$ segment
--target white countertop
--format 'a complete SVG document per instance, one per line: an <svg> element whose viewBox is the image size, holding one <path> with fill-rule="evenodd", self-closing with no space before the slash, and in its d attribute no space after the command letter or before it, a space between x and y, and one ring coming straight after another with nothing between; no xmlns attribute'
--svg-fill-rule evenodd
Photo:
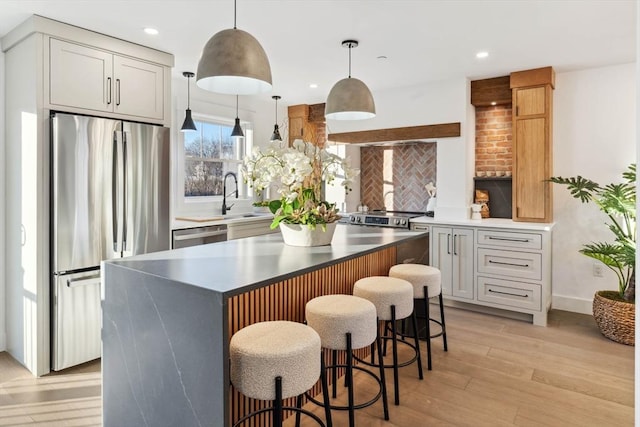
<svg viewBox="0 0 640 427"><path fill-rule="evenodd" d="M193 228L224 224L229 225L244 223L267 219L271 219L275 216L269 212L246 212L242 213L237 213L225 215L211 215L210 218L221 217L218 219L207 221L190 221L174 218L171 222L171 229L173 230ZM193 219L206 218L194 214Z"/></svg>
<svg viewBox="0 0 640 427"><path fill-rule="evenodd" d="M420 224L443 225L451 225L496 228L541 231L549 231L553 228L554 223L517 222L510 219L502 218L487 218L479 220L463 219L456 219L448 220L439 218L437 219L425 216L415 217L410 219L410 223Z"/></svg>

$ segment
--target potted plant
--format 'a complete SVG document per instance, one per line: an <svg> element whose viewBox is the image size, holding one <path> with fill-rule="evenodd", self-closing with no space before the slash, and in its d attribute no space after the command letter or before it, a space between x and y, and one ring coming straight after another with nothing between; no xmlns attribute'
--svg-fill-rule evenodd
<svg viewBox="0 0 640 427"><path fill-rule="evenodd" d="M555 183L566 185L572 196L584 203L593 202L608 216L609 220L606 225L613 234L614 242L594 242L583 245L580 253L600 261L617 275L618 283L618 291L597 291L592 304L594 316L603 335L615 341L634 346L635 312L635 263L636 241L636 165L632 163L622 175L623 183L613 183L602 186L591 180L578 176L569 178L551 177L550 180Z"/></svg>
<svg viewBox="0 0 640 427"><path fill-rule="evenodd" d="M270 187L274 187L281 197L268 202L269 210L275 215L270 228L280 227L286 243L298 246L316 246L330 243L335 224L340 218L336 204L322 199L322 183L332 183L340 172L344 178L342 184L349 192L352 179L359 172L350 167L348 161L309 142L296 139L290 148L281 142L275 142L263 149L256 147L251 154L245 157L241 170L245 181L257 191L261 192Z"/></svg>

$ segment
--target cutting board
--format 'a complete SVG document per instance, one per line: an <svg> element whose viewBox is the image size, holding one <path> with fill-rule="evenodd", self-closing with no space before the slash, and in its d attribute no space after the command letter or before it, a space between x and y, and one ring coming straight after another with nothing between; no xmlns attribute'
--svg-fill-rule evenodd
<svg viewBox="0 0 640 427"><path fill-rule="evenodd" d="M178 220L194 222L205 222L221 220L224 218L221 216L212 216L208 217L200 216L195 216L193 217L177 217L174 219Z"/></svg>

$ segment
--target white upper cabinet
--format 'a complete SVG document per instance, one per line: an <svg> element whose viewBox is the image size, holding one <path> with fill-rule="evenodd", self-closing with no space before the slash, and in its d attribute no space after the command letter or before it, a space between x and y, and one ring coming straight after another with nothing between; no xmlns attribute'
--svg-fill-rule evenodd
<svg viewBox="0 0 640 427"><path fill-rule="evenodd" d="M101 50L61 40L50 38L49 70L49 102L52 108L68 107L101 112L110 112L145 119L163 120L164 116L164 75L166 67Z"/></svg>

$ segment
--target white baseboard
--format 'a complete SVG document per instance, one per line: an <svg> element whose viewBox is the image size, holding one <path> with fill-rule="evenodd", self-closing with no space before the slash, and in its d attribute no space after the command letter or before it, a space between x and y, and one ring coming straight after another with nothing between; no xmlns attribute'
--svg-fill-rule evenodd
<svg viewBox="0 0 640 427"><path fill-rule="evenodd" d="M592 299L587 299L557 295L552 295L552 309L554 309L572 312L584 314L592 314Z"/></svg>

